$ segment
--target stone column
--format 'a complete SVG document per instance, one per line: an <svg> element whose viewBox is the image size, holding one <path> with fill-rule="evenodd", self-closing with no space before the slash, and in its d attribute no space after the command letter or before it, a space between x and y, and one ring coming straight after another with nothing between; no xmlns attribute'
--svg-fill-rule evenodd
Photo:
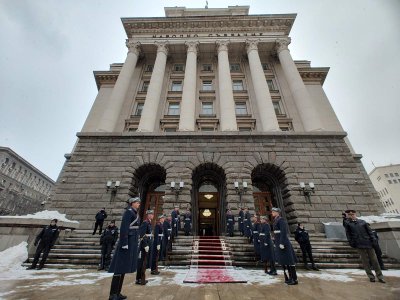
<svg viewBox="0 0 400 300"><path fill-rule="evenodd" d="M228 55L228 47L229 41L217 41L218 59L218 69L219 91L220 113L220 125L221 131L238 131L236 120L235 109L234 97L233 99L232 83Z"/></svg>
<svg viewBox="0 0 400 300"><path fill-rule="evenodd" d="M102 116L98 130L98 131L113 132L121 114L121 112L131 81L138 59L140 51L140 43L132 40L127 40L126 45L129 49L126 60L119 74L116 82L107 105Z"/></svg>
<svg viewBox="0 0 400 300"><path fill-rule="evenodd" d="M195 131L195 121L196 87L197 71L196 73L197 59L197 49L199 42L186 42L185 44L187 47L187 57L185 69L185 73L182 96L181 105L179 127L179 131Z"/></svg>
<svg viewBox="0 0 400 300"><path fill-rule="evenodd" d="M278 131L280 130L276 115L274 109L271 96L269 90L258 52L258 41L254 40L246 40L247 48L246 46L251 74L252 82L253 80L254 89L258 111L259 113L261 126L260 131Z"/></svg>
<svg viewBox="0 0 400 300"><path fill-rule="evenodd" d="M304 127L304 131L310 131L323 130L322 124L316 109L294 62L290 54L288 47L290 40L288 39L281 39L276 41L276 50L284 73L295 102L297 108Z"/></svg>
<svg viewBox="0 0 400 300"><path fill-rule="evenodd" d="M167 42L157 42L157 54L154 66L143 109L139 124L137 131L142 132L154 132L158 108L160 103L160 99L163 83L168 52Z"/></svg>

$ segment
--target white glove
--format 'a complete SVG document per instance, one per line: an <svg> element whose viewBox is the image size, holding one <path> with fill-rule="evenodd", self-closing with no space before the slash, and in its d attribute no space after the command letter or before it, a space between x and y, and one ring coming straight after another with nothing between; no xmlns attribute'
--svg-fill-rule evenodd
<svg viewBox="0 0 400 300"><path fill-rule="evenodd" d="M168 237L168 240L170 240L170 237Z"/></svg>
<svg viewBox="0 0 400 300"><path fill-rule="evenodd" d="M174 224L174 227L176 227L176 224Z"/></svg>
<svg viewBox="0 0 400 300"><path fill-rule="evenodd" d="M283 244L279 244L280 249L283 249L281 250L285 249L285 246Z"/></svg>
<svg viewBox="0 0 400 300"><path fill-rule="evenodd" d="M260 240L258 240L258 243L260 243Z"/></svg>
<svg viewBox="0 0 400 300"><path fill-rule="evenodd" d="M120 248L125 249L127 250L128 249L128 245L123 246Z"/></svg>
<svg viewBox="0 0 400 300"><path fill-rule="evenodd" d="M266 246L268 246L268 244L266 243L263 244Z"/></svg>
<svg viewBox="0 0 400 300"><path fill-rule="evenodd" d="M145 246L144 248L146 253L150 252L149 251L149 246Z"/></svg>

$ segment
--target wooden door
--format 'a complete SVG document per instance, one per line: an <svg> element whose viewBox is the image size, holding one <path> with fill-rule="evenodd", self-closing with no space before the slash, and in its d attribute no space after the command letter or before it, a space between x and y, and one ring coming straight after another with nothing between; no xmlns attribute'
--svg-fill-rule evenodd
<svg viewBox="0 0 400 300"><path fill-rule="evenodd" d="M152 221L152 226L154 226L157 220L158 216L162 214L163 212L163 198L164 192L151 192L147 194L145 208L144 212L145 214L148 209L154 210L154 217Z"/></svg>
<svg viewBox="0 0 400 300"><path fill-rule="evenodd" d="M270 221L272 217L271 215L272 203L272 197L270 192L254 192L253 195L255 203L255 210L257 214L263 216L265 215L269 216Z"/></svg>

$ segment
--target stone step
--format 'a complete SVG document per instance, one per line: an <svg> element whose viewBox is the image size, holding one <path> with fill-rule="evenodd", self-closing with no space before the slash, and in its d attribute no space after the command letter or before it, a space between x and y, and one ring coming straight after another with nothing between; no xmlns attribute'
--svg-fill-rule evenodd
<svg viewBox="0 0 400 300"><path fill-rule="evenodd" d="M100 254L102 250L98 249L77 249L75 248L71 249L67 248L65 249L53 248L50 253L56 253L75 254Z"/></svg>

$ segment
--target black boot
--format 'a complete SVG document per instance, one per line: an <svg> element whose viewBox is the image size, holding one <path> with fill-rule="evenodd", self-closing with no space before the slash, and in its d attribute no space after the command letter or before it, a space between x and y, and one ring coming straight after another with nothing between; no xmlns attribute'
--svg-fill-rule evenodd
<svg viewBox="0 0 400 300"><path fill-rule="evenodd" d="M319 271L319 270L313 262L312 265L312 270Z"/></svg>
<svg viewBox="0 0 400 300"><path fill-rule="evenodd" d="M297 285L298 283L297 279L297 275L296 271L295 266L288 266L289 274L290 277L288 282L286 283L289 285Z"/></svg>
<svg viewBox="0 0 400 300"><path fill-rule="evenodd" d="M267 274L275 276L278 275L275 267L274 263L271 263L270 270L271 271Z"/></svg>
<svg viewBox="0 0 400 300"><path fill-rule="evenodd" d="M121 292L123 284L125 274L121 274L121 277L119 281L118 294L119 299L125 299L128 297L126 296L121 294Z"/></svg>
<svg viewBox="0 0 400 300"><path fill-rule="evenodd" d="M283 271L285 280L285 283L288 283L289 282L289 278L286 272L286 266L284 265L285 266L281 266L283 267Z"/></svg>
<svg viewBox="0 0 400 300"><path fill-rule="evenodd" d="M111 284L109 300L119 300L119 289L121 278L121 274L114 274L112 280Z"/></svg>

